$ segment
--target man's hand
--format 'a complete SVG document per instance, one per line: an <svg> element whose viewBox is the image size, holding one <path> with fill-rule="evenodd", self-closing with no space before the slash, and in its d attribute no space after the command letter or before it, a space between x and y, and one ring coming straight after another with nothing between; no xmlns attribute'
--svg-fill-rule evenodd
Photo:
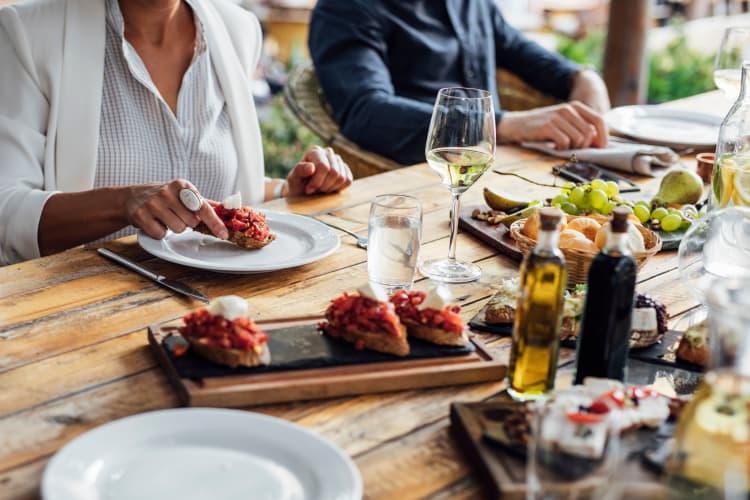
<svg viewBox="0 0 750 500"><path fill-rule="evenodd" d="M588 69L583 69L574 76L572 89L569 99L571 101L579 101L588 106L598 113L604 113L611 108L607 89L605 84L601 77L594 70Z"/></svg>
<svg viewBox="0 0 750 500"><path fill-rule="evenodd" d="M179 199L179 193L181 189L191 189L198 195L198 191L190 182L179 179L165 184L148 184L131 186L126 189L126 198L124 204L125 215L128 222L134 226L141 229L152 238L159 239L165 237L167 228L176 233L181 233L188 227L194 227L202 221L206 224L214 235L225 240L228 236L228 231L209 203L201 197L202 203L200 208L195 212L188 210Z"/></svg>
<svg viewBox="0 0 750 500"><path fill-rule="evenodd" d="M575 101L552 106L534 109L528 111L504 112L497 129L497 141L519 143L529 141L553 141L557 149L576 149L592 147L606 147L608 143L608 135L607 128L600 114L580 102Z"/></svg>
<svg viewBox="0 0 750 500"><path fill-rule="evenodd" d="M303 157L287 177L287 183L286 192L281 193L286 196L309 195L319 193L330 193L339 191L349 186L352 182L352 174L347 164L329 147L324 149L318 146L313 146Z"/></svg>

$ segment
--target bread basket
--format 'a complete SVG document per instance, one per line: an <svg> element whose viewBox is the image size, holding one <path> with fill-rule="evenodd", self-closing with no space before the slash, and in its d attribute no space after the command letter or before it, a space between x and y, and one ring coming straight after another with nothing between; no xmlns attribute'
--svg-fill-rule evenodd
<svg viewBox="0 0 750 500"><path fill-rule="evenodd" d="M561 248L566 260L567 274L567 286L570 287L587 282L588 270L596 253L577 249ZM633 225L642 233L646 250L633 255L639 270L650 257L659 252L662 246L662 241L658 234L637 223ZM511 236L525 256L532 251L536 244L536 240L529 237L521 232L527 219L521 219L514 222L510 227ZM603 223L609 221L606 217L596 214L582 216L567 216L568 222L580 217L588 217Z"/></svg>

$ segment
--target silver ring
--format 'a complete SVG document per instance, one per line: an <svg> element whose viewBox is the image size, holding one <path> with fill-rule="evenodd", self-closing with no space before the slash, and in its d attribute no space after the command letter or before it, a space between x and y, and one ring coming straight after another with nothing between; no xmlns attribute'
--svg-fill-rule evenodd
<svg viewBox="0 0 750 500"><path fill-rule="evenodd" d="M195 212L199 210L202 205L202 201L200 196L196 192L188 188L184 188L179 191L179 198L182 204L190 211Z"/></svg>

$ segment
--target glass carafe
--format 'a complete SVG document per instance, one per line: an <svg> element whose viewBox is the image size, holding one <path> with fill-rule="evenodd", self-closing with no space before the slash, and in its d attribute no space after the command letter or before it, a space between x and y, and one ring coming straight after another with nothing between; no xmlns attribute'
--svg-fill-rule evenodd
<svg viewBox="0 0 750 500"><path fill-rule="evenodd" d="M723 207L734 205L743 206L750 206L750 81L750 63L746 62L742 66L741 86L739 96L722 122L717 143L710 198L712 208Z"/></svg>
<svg viewBox="0 0 750 500"><path fill-rule="evenodd" d="M676 428L672 452L666 466L670 499L747 499L750 494L750 279L729 280L716 280L707 294L709 309L709 343L711 351L711 367L693 398L681 414Z"/></svg>

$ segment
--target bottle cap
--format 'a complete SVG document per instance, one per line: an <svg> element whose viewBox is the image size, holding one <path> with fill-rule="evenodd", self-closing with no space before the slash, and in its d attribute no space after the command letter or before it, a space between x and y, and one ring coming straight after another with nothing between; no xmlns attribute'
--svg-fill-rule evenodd
<svg viewBox="0 0 750 500"><path fill-rule="evenodd" d="M546 231L550 231L557 230L561 221L563 214L559 209L552 207L544 207L539 210L540 222L540 229Z"/></svg>
<svg viewBox="0 0 750 500"><path fill-rule="evenodd" d="M622 207L617 207L612 211L613 217L611 223L611 231L615 233L624 233L628 232L629 225L630 221L629 221L628 217L630 213L626 208Z"/></svg>

